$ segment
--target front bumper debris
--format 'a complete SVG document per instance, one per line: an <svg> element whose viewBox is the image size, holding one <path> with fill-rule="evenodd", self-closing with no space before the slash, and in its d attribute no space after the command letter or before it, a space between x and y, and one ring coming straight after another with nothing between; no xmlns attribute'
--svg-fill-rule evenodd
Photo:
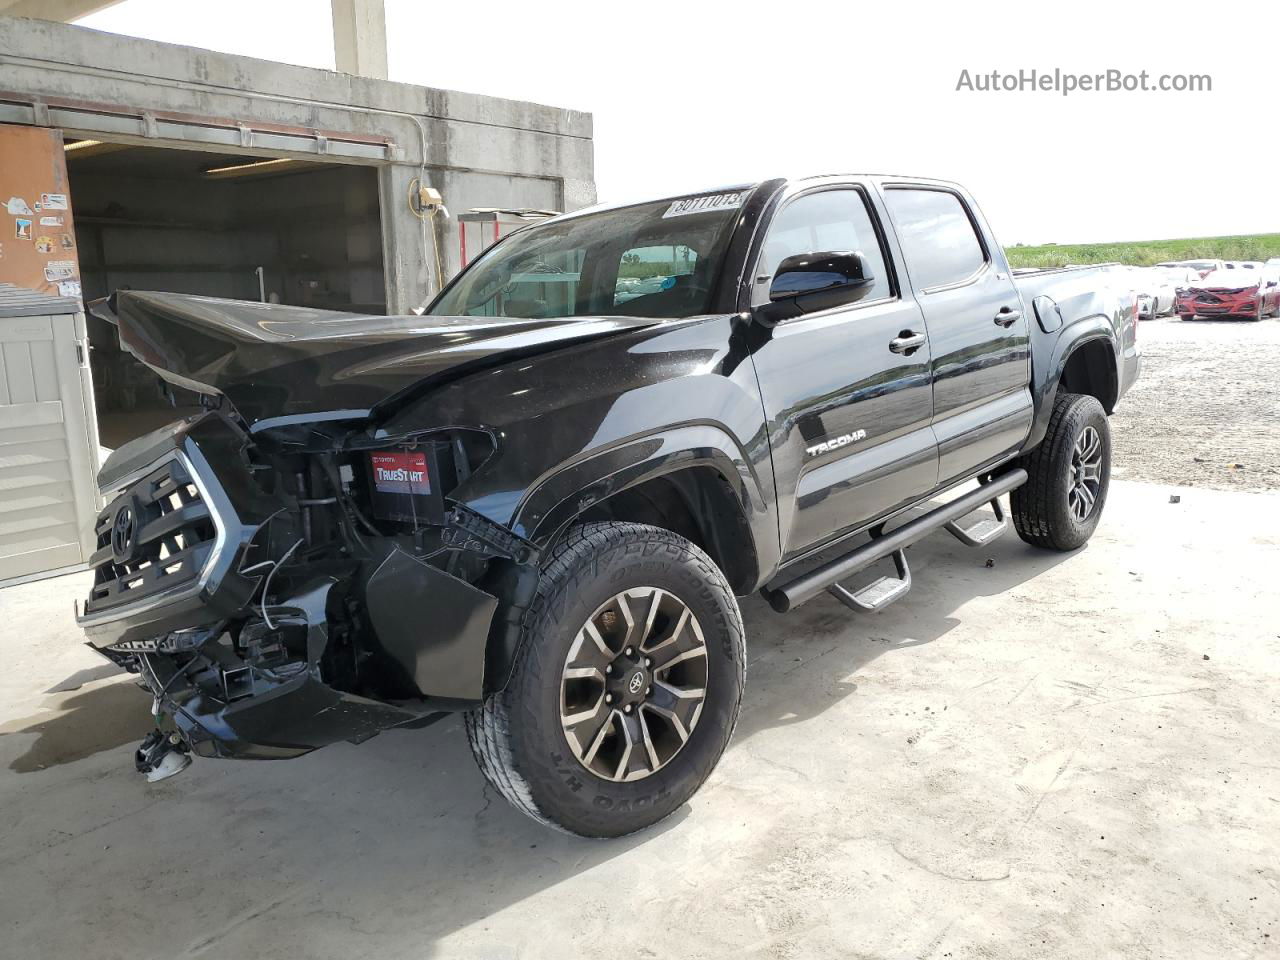
<svg viewBox="0 0 1280 960"><path fill-rule="evenodd" d="M183 742L198 756L258 759L293 757L341 740L364 740L389 727L422 717L423 710L396 706L334 689L319 680L319 664L329 637L325 606L335 580L313 583L296 596L272 609L272 623L280 630L303 630L308 660L257 664L234 656L218 637L210 637L193 653L135 653L142 681L155 699L159 712L170 717ZM111 648L103 653L119 655L119 649Z"/></svg>
<svg viewBox="0 0 1280 960"><path fill-rule="evenodd" d="M311 541L313 515L300 516L277 491L268 495L250 472L262 462L245 455L247 437L231 423L211 412L142 439L103 469L116 494L99 518L94 585L80 622L94 650L137 675L152 697L157 718L170 718L177 744L149 743L139 763L149 775L173 775L183 762L169 748L204 756L265 759L296 756L337 741L360 741L390 727L472 707L486 695L486 670L497 676L503 663L489 663L491 630L505 650L523 609L510 602L494 624L511 569L537 569L533 545L459 505L435 524L437 543L365 529L356 549L311 549L304 560L288 562L293 549ZM460 563L433 565L421 557L445 552Z"/></svg>

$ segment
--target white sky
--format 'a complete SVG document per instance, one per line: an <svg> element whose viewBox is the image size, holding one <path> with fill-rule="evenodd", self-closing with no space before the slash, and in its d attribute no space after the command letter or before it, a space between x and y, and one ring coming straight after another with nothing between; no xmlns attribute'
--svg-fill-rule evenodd
<svg viewBox="0 0 1280 960"><path fill-rule="evenodd" d="M1084 0L1038 7L1031 3L747 3L528 0L449 3L386 0L391 79L587 110L595 115L596 178L601 201L623 200L782 175L840 172L908 173L961 181L974 192L1003 243L1080 242L1280 231L1280 106L1273 54L1276 16L1271 3L1233 4L1230 28L1202 2L1146 4ZM127 0L78 22L97 29L332 70L333 58L329 0ZM1055 69L1082 73L1106 70L1212 74L1212 93L956 93L959 71Z"/></svg>

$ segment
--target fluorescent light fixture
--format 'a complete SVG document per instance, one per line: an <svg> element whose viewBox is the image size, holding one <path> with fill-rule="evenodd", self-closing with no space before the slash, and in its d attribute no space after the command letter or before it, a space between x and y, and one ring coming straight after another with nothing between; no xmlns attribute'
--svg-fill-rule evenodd
<svg viewBox="0 0 1280 960"><path fill-rule="evenodd" d="M132 149L129 145L120 143L106 142L94 139L82 139L72 142L64 143L64 153L69 157L80 159L99 156Z"/></svg>
<svg viewBox="0 0 1280 960"><path fill-rule="evenodd" d="M288 158L276 158L265 160L248 162L219 167L211 168L205 171L206 175L217 177L230 177L241 176L259 172L264 172L274 167L297 163L298 161Z"/></svg>

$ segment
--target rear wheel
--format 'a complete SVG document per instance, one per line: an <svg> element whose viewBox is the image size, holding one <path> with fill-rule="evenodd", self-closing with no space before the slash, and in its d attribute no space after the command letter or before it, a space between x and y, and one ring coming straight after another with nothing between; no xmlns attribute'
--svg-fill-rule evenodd
<svg viewBox="0 0 1280 960"><path fill-rule="evenodd" d="M465 718L471 749L487 779L516 807L541 822L579 836L615 838L659 822L687 801L715 767L736 725L745 677L744 632L737 603L720 569L694 544L667 530L641 524L610 522L576 526L547 561L535 601L526 618L521 647L508 685Z"/></svg>
<svg viewBox="0 0 1280 960"><path fill-rule="evenodd" d="M1011 493L1011 511L1015 529L1024 541L1037 546L1062 551L1076 549L1087 541L1097 527L1110 485L1111 441L1108 419L1099 401L1091 396L1060 392L1056 397L1046 436L1039 446L1024 458L1022 464L1029 474L1028 482Z"/></svg>

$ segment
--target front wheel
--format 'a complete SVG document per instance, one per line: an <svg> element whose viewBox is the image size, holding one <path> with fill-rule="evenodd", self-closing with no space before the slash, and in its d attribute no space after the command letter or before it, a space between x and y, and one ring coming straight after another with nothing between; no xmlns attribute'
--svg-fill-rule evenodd
<svg viewBox="0 0 1280 960"><path fill-rule="evenodd" d="M1029 475L1027 483L1011 492L1011 511L1015 529L1024 541L1036 546L1062 551L1073 550L1084 544L1096 529L1104 506L1109 486L1111 459L1111 438L1108 419L1099 401L1091 396L1059 392L1056 398L1045 438L1022 462Z"/></svg>
<svg viewBox="0 0 1280 960"><path fill-rule="evenodd" d="M616 837L640 830L668 816L686 802L713 770L731 737L738 716L745 678L745 634L736 600L721 571L698 547L668 530L634 523L588 523L573 528L546 562L536 597L526 617L521 645L507 686L465 717L472 752L489 782L521 811L546 824L582 837Z"/></svg>

